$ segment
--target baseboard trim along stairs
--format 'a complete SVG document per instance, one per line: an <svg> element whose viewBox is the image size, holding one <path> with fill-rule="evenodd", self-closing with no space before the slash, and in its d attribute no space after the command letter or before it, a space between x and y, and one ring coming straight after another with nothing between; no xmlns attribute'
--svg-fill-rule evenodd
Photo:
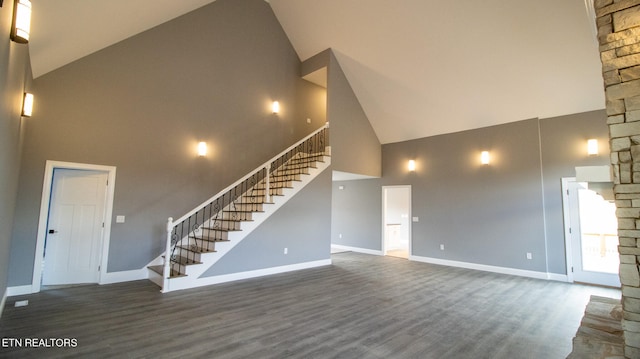
<svg viewBox="0 0 640 359"><path fill-rule="evenodd" d="M325 145L328 124L302 140L254 171L176 221L170 218L167 227L167 244L165 252L148 264L149 279L161 287L163 293L265 275L326 265L330 264L330 259L289 265L252 271L216 276L200 277L210 268L263 223L280 208L330 166L330 147Z"/></svg>

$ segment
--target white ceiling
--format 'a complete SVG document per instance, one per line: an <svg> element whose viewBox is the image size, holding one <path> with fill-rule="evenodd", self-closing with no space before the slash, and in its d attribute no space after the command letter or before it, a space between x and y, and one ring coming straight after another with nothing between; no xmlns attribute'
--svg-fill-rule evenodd
<svg viewBox="0 0 640 359"><path fill-rule="evenodd" d="M594 20L589 17L584 4L591 0L366 0L269 0L271 5L300 58L304 60L328 48L333 48L344 71L382 144L539 117L544 118L605 108L598 48L592 30ZM93 52L213 1L205 0L32 0L34 9L30 47L33 71L36 77Z"/></svg>
<svg viewBox="0 0 640 359"><path fill-rule="evenodd" d="M33 76L37 77L85 56L186 13L212 2L216 0L39 0L32 0L32 16L29 48L32 66Z"/></svg>

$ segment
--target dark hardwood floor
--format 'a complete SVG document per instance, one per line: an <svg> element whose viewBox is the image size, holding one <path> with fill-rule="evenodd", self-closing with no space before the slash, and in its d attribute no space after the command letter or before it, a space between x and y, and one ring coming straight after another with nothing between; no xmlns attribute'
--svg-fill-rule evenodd
<svg viewBox="0 0 640 359"><path fill-rule="evenodd" d="M51 358L74 357L99 358L457 358L565 358L571 351L571 343L591 294L620 298L618 290L517 277L413 262L398 258L375 256L347 252L332 255L334 265L196 289L164 294L152 282L140 281L101 286L97 285L48 290L37 294L8 298L0 323L0 340L34 338L68 338L78 340L75 348L34 348L0 347L0 358ZM27 307L13 307L15 300L30 300Z"/></svg>

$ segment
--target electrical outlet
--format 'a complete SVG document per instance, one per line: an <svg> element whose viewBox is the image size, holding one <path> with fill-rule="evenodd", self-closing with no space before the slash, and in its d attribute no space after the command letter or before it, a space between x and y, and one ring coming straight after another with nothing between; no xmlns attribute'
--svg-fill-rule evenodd
<svg viewBox="0 0 640 359"><path fill-rule="evenodd" d="M443 252L444 248L444 244L440 244L440 250L442 250Z"/></svg>
<svg viewBox="0 0 640 359"><path fill-rule="evenodd" d="M285 255L288 254L288 248L285 247L284 249L284 253Z"/></svg>
<svg viewBox="0 0 640 359"><path fill-rule="evenodd" d="M529 260L533 259L532 258L532 253L528 252L526 254L526 258Z"/></svg>

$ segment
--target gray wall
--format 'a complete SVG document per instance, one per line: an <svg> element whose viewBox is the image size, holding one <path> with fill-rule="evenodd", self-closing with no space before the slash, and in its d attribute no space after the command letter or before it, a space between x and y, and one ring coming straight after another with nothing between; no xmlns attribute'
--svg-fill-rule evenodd
<svg viewBox="0 0 640 359"><path fill-rule="evenodd" d="M327 116L331 124L332 165L334 170L377 177L381 176L381 145L366 115L352 89L333 52L331 52L327 78Z"/></svg>
<svg viewBox="0 0 640 359"><path fill-rule="evenodd" d="M562 204L561 177L575 177L575 166L598 166L609 165L609 141L606 111L602 110L548 119L541 119L540 124L545 206L545 213L549 262L549 271L553 273L566 274L566 261ZM591 138L597 138L599 143L599 156L586 156L586 141Z"/></svg>
<svg viewBox="0 0 640 359"><path fill-rule="evenodd" d="M300 61L268 4L261 0L219 0L211 4L102 50L36 79L34 89L38 102L38 112L28 124L19 193L10 275L10 285L23 285L31 282L36 234L45 160L54 160L117 166L113 216L126 215L126 223L116 224L113 220L108 268L109 272L138 269L162 252L164 247L164 227L168 216L178 217L287 147L325 122L323 89L299 78ZM195 151L196 141L208 141L211 154L205 158L196 158ZM278 116L270 112L271 100L279 100L282 110ZM315 121L310 125L306 123L307 116Z"/></svg>
<svg viewBox="0 0 640 359"><path fill-rule="evenodd" d="M31 120L27 118L21 119L21 110L23 93L30 88L31 78L31 73L28 49L28 45L13 43L9 38L12 17L13 1L7 0L0 9L0 147L0 299L4 295L7 287L10 255L11 238L14 216L24 129L24 123Z"/></svg>
<svg viewBox="0 0 640 359"><path fill-rule="evenodd" d="M323 172L254 231L202 275L202 277L254 270L306 262L329 259L330 255L331 209L331 168ZM288 254L284 255L284 248L288 248Z"/></svg>
<svg viewBox="0 0 640 359"><path fill-rule="evenodd" d="M383 152L384 184L412 184L412 216L419 216L419 223L413 223L413 255L537 271L546 271L545 260L544 233L537 119L399 143L385 145ZM480 165L480 154L481 150L490 150L493 162L488 166ZM408 159L416 159L417 170L410 174L406 168ZM533 260L525 261L526 252L532 252ZM440 244L445 244L445 251L438 250Z"/></svg>
<svg viewBox="0 0 640 359"><path fill-rule="evenodd" d="M412 185L412 215L419 217L419 223L413 223L413 255L534 271L566 274L562 212L561 177L575 176L575 166L604 165L608 162L606 117L603 110L541 120L535 119L468 131L383 145L383 179L334 182L332 213L332 243L379 250L381 242L381 185ZM586 156L586 142L587 138L600 138L601 155L593 157ZM479 164L479 155L482 150L491 150L492 162L488 167ZM413 173L407 172L407 161L411 159L417 160L417 170ZM337 239L337 233L356 233L356 238ZM526 251L533 254L533 260L526 260ZM336 190L337 185L345 185L345 191ZM440 244L445 244L445 252L439 249Z"/></svg>
<svg viewBox="0 0 640 359"><path fill-rule="evenodd" d="M304 61L301 67L301 75L304 76L321 68L327 67L327 86L326 113L332 129L331 134L332 162L333 170L377 177L381 177L381 145L367 117L349 83L332 49L327 49Z"/></svg>
<svg viewBox="0 0 640 359"><path fill-rule="evenodd" d="M380 178L354 181L337 181L333 183L331 220L332 218L331 235L331 243L340 245L375 250L381 250L382 238L381 230L382 226L382 191Z"/></svg>

